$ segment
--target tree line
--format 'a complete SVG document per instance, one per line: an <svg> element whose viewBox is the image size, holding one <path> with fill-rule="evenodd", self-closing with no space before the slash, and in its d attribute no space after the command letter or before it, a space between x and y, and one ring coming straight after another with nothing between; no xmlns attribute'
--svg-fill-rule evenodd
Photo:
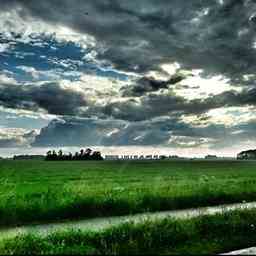
<svg viewBox="0 0 256 256"><path fill-rule="evenodd" d="M61 161L88 160L93 160L97 161L100 160L104 160L102 156L100 151L93 151L92 149L88 148L86 150L82 149L81 148L80 152L76 152L74 155L70 152L69 154L64 154L62 150L59 150L58 153L54 150L50 151L48 151L45 159L47 161Z"/></svg>

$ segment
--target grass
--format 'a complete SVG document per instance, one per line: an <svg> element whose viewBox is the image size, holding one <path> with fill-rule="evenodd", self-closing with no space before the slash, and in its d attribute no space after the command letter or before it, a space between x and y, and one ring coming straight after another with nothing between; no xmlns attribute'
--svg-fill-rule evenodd
<svg viewBox="0 0 256 256"><path fill-rule="evenodd" d="M224 161L156 161L120 162L116 161L88 162L56 162L34 161L0 161L0 226L11 226L29 223L49 222L67 219L90 218L88 217L123 215L149 211L160 211L221 204L248 201L256 201L256 162Z"/></svg>
<svg viewBox="0 0 256 256"><path fill-rule="evenodd" d="M92 254L113 255L164 254L214 254L226 252L237 249L246 248L256 244L256 209L252 210L240 210L209 216L203 216L185 220L181 220L167 219L159 221L141 223L141 224L128 223L99 232L89 232L75 231L57 232L44 237L33 234L28 234L18 235L14 238L6 239L0 242L0 254Z"/></svg>

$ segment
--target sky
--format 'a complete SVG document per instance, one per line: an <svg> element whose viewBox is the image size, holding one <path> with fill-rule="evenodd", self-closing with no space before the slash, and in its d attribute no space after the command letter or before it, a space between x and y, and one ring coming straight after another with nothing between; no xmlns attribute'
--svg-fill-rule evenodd
<svg viewBox="0 0 256 256"><path fill-rule="evenodd" d="M210 154L233 156L245 149L256 148L256 120L255 116L256 96L255 70L256 66L256 0L250 0L94 0L46 0L42 1L28 0L0 0L0 155L8 155L26 152L38 152L43 153L50 148L64 148L68 150L88 146L101 149L106 153L159 153L199 156Z"/></svg>

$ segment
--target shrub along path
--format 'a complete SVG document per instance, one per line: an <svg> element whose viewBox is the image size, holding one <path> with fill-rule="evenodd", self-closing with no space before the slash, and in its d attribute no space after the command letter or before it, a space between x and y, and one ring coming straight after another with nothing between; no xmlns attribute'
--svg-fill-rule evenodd
<svg viewBox="0 0 256 256"><path fill-rule="evenodd" d="M111 227L117 226L121 224L129 222L140 223L147 221L161 220L166 218L183 219L187 219L200 216L209 215L213 215L217 213L221 213L241 209L251 209L256 208L256 202L252 202L248 203L244 203L223 205L212 207L206 207L190 209L182 210L169 211L150 213L130 215L128 216L112 217L98 218L75 221L69 221L56 223L44 224L29 225L12 228L0 228L0 239L13 237L19 234L33 233L38 234L41 236L46 236L57 231L75 230L98 231Z"/></svg>

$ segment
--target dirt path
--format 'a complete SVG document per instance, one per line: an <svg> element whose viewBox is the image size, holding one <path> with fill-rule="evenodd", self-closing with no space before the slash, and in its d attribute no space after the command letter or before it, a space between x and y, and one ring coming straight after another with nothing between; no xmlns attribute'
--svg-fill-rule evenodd
<svg viewBox="0 0 256 256"><path fill-rule="evenodd" d="M30 225L14 228L0 229L0 239L14 236L19 233L34 232L43 236L55 231L64 231L70 229L78 229L83 230L98 231L110 227L118 225L122 223L133 221L136 223L145 221L146 220L158 220L170 217L171 218L176 218L183 219L190 218L202 215L212 215L214 214L237 209L247 209L256 208L256 202L252 202L250 203L234 204L217 206L215 207L208 207L192 209L170 211L150 213L131 215L130 216L114 217L98 218L67 222L46 224L36 225Z"/></svg>
<svg viewBox="0 0 256 256"><path fill-rule="evenodd" d="M231 252L222 254L220 255L256 255L256 247L252 247L250 248L244 249Z"/></svg>

